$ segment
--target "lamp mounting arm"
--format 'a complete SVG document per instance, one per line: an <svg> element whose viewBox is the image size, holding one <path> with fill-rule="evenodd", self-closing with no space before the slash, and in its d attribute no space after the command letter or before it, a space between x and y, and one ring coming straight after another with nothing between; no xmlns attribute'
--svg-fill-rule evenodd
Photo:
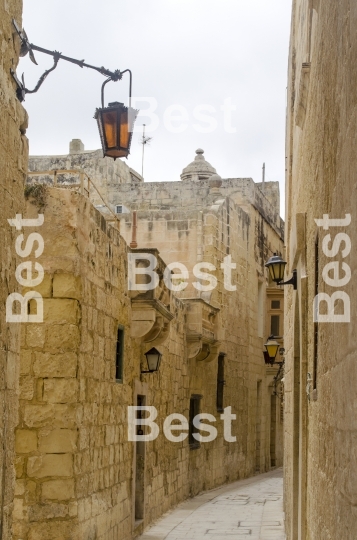
<svg viewBox="0 0 357 540"><path fill-rule="evenodd" d="M116 82L122 79L123 73L129 71L130 73L130 97L131 95L131 74L130 70L126 70L122 72L119 70L111 71L103 67L94 66L85 62L84 60L79 60L66 56L61 53L43 48L29 42L25 31L20 29L15 19L12 19L13 25L21 41L20 56L25 56L29 53L31 61L37 65L37 63L33 51L37 51L52 56L54 60L54 65L41 76L34 90L30 91L25 87L24 80L20 81L15 72L11 69L11 73L17 85L17 96L20 101L24 101L26 93L33 93L37 92L48 75L52 71L56 68L59 61L61 59L77 65L82 68L84 67L95 70L107 78L107 82L112 81Z"/></svg>
<svg viewBox="0 0 357 540"><path fill-rule="evenodd" d="M294 290L297 290L297 269L293 270L293 275L291 279L287 281L283 282L278 282L277 285L293 285Z"/></svg>

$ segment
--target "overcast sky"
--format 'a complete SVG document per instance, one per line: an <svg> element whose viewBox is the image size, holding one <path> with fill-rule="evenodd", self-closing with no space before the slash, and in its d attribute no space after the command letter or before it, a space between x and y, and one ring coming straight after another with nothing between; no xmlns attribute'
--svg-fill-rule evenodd
<svg viewBox="0 0 357 540"><path fill-rule="evenodd" d="M32 43L113 70L130 68L133 73L133 94L141 110L128 161L129 165L141 173L141 126L146 122L148 134L154 138L145 149L144 177L146 181L177 181L182 170L193 159L197 148L203 148L207 159L222 177L251 177L257 182L261 182L262 164L266 162L266 180L279 181L284 195L284 146L288 46L291 10L291 0L151 0L24 0L23 24ZM98 73L61 61L55 72L51 73L37 94L27 96L25 106L30 116L29 138L31 155L66 154L71 138L81 138L87 150L100 148L100 142L96 123L93 116L96 107L100 107L100 88L104 78ZM51 57L36 52L38 66L34 66L27 57L21 60L17 74L24 72L27 89L34 87L39 77L52 63ZM108 85L106 101L127 101L128 79ZM153 116L144 116L144 109L155 108Z"/></svg>

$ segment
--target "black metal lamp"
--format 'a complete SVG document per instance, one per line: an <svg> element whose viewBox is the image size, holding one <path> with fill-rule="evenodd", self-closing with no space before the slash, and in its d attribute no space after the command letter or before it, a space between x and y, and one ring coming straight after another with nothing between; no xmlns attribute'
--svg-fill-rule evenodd
<svg viewBox="0 0 357 540"><path fill-rule="evenodd" d="M109 78L102 84L102 107L96 110L95 115L98 125L104 157L111 157L115 160L122 157L127 157L130 152L130 148L134 123L138 113L139 112L131 107L131 97L132 75L130 70L126 70L120 74L129 72L130 77L129 100L129 107L124 106L124 103L116 102L109 103L108 107L104 107L104 86L113 79Z"/></svg>
<svg viewBox="0 0 357 540"><path fill-rule="evenodd" d="M289 280L285 282L282 281L284 277L285 267L287 262L283 260L280 256L275 253L270 259L269 259L265 265L269 270L270 278L271 276L272 281L280 285L293 285L295 291L297 288L297 271L293 269L293 277Z"/></svg>
<svg viewBox="0 0 357 540"><path fill-rule="evenodd" d="M270 362L267 362L267 358L265 354L264 356L266 361L266 363L274 364L274 363L280 344L275 340L273 335L270 335L267 342L264 346L265 346L267 355L268 355Z"/></svg>
<svg viewBox="0 0 357 540"><path fill-rule="evenodd" d="M158 371L161 363L162 355L157 349L153 347L148 351L145 354L148 366L148 371L143 371L140 373L153 373Z"/></svg>
<svg viewBox="0 0 357 540"><path fill-rule="evenodd" d="M131 107L132 83L132 72L128 69L121 71L119 70L111 71L103 67L99 67L88 64L83 60L79 60L66 56L61 53L43 48L29 42L28 38L25 31L21 29L13 18L13 25L21 41L21 45L20 56L29 55L32 62L37 64L34 54L35 50L53 57L54 63L52 67L44 72L33 91L25 87L24 75L21 82L13 69L11 73L16 83L17 87L16 93L19 100L24 101L26 95L37 92L49 74L56 69L59 60L64 60L72 63L82 68L85 67L95 70L107 78L102 87L102 108L96 109L95 118L97 119L103 151L103 155L115 159L128 156L132 137L133 127L138 111ZM125 107L124 104L117 102L109 103L108 107L104 108L104 88L107 83L111 81L116 82L122 79L124 73L129 73L130 77L129 90L129 107Z"/></svg>

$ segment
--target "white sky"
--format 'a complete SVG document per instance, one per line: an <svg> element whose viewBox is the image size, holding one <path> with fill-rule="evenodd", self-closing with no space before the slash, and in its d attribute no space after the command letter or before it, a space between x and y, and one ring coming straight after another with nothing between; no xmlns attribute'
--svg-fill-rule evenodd
<svg viewBox="0 0 357 540"><path fill-rule="evenodd" d="M251 177L257 182L261 182L262 164L266 162L266 180L280 181L283 216L285 121L288 45L290 28L291 0L166 0L24 0L23 24L31 43L113 70L130 68L133 73L133 96L156 99L159 127L147 134L154 138L145 151L144 177L146 181L177 181L182 170L193 159L197 148L203 148L207 159L222 177ZM71 138L81 138L87 150L100 148L99 136L93 115L96 107L100 107L100 88L104 79L99 73L60 61L56 71L50 74L37 94L28 95L24 104L30 115L29 139L31 155L67 154ZM27 57L21 60L17 75L25 72L26 87L33 88L42 72L52 65L52 58L35 52L39 66L34 66ZM143 122L149 127L151 120L141 115L137 121L138 132L134 134L128 164L141 173L141 146L139 142ZM175 103L187 110L188 120L172 123L183 130L173 134L164 124L165 111ZM207 133L198 132L196 126L207 129L208 123L193 118L194 108L208 104L218 127ZM106 101L127 101L128 79L107 85ZM227 132L221 107L227 98L235 107L230 124L234 132ZM138 105L143 109L149 106L143 102Z"/></svg>

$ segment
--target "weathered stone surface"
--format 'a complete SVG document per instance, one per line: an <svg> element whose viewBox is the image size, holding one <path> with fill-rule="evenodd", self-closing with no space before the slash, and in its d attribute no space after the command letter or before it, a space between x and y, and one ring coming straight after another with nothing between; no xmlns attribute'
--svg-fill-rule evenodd
<svg viewBox="0 0 357 540"><path fill-rule="evenodd" d="M78 401L78 381L75 379L57 379L48 379L44 380L43 395L44 400L50 403L72 403Z"/></svg>
<svg viewBox="0 0 357 540"><path fill-rule="evenodd" d="M29 522L43 521L55 518L65 518L69 516L69 506L66 504L51 503L53 504L39 505L34 505L29 507Z"/></svg>
<svg viewBox="0 0 357 540"><path fill-rule="evenodd" d="M26 345L33 348L42 349L44 345L45 341L45 326L38 324L32 324L27 326L26 331Z"/></svg>
<svg viewBox="0 0 357 540"><path fill-rule="evenodd" d="M296 267L298 278L298 291L286 290L286 363L285 386L286 401L285 428L285 480L284 491L287 539L301 538L319 540L357 537L357 455L356 448L357 434L356 303L357 240L356 211L357 204L356 175L357 158L356 149L357 118L356 111L356 83L357 17L356 4L345 0L338 1L294 0L290 49L287 113L286 186L288 220L287 235L287 267L290 273ZM314 298L319 292L330 296L336 292L345 294L345 313L348 297L351 304L350 316L344 323L335 320L314 322ZM325 218L344 221L324 224L316 221ZM342 305L337 302L335 313L343 313ZM321 303L319 313L326 313L326 304ZM327 274L336 279L331 284Z"/></svg>
<svg viewBox="0 0 357 540"><path fill-rule="evenodd" d="M71 350L75 350L79 343L80 336L78 327L72 324L55 324L57 325L52 325L47 328L47 332L46 347L48 350L55 349L59 349L60 351Z"/></svg>
<svg viewBox="0 0 357 540"><path fill-rule="evenodd" d="M26 351L22 351L20 361L20 375L26 375L30 373L32 364L32 352L33 351L30 350Z"/></svg>
<svg viewBox="0 0 357 540"><path fill-rule="evenodd" d="M32 524L29 529L28 540L80 540L78 535L74 527L73 523L66 521L48 521L50 522Z"/></svg>
<svg viewBox="0 0 357 540"><path fill-rule="evenodd" d="M74 452L76 449L77 432L75 430L63 429L55 429L50 431L44 430L39 432L39 452L44 453L59 453Z"/></svg>
<svg viewBox="0 0 357 540"><path fill-rule="evenodd" d="M29 457L27 463L27 473L29 477L37 478L41 478L55 476L71 476L73 472L72 454L46 454L44 455Z"/></svg>
<svg viewBox="0 0 357 540"><path fill-rule="evenodd" d="M43 303L44 312L43 313L44 323L62 323L77 324L80 317L80 313L77 300L63 299L44 298ZM30 313L37 313L37 306L36 301L30 301Z"/></svg>
<svg viewBox="0 0 357 540"><path fill-rule="evenodd" d="M10 70L17 68L19 57L19 43L14 36L12 20L14 17L21 25L22 17L22 0L0 1L0 172L0 227L1 231L0 254L0 384L0 512L1 519L0 532L1 540L12 540L11 534L15 480L14 468L15 458L15 428L18 418L18 406L20 361L19 356L21 336L21 325L6 322L6 300L9 294L21 291L15 276L15 270L20 261L14 249L14 244L19 232L6 221L24 212L24 203L23 186L28 167L28 142L25 134L28 123L28 115L16 97L16 88ZM20 464L16 464L17 474L21 468Z"/></svg>
<svg viewBox="0 0 357 540"><path fill-rule="evenodd" d="M29 427L41 427L50 425L61 428L70 428L76 426L76 412L74 406L65 404L26 404L23 412L25 425Z"/></svg>
<svg viewBox="0 0 357 540"><path fill-rule="evenodd" d="M16 432L16 452L20 453L20 454L33 452L37 450L37 435L36 431L18 429Z"/></svg>
<svg viewBox="0 0 357 540"><path fill-rule="evenodd" d="M23 296L26 292L32 291L36 291L40 293L43 298L51 298L52 296L52 276L48 274L45 273L43 280L38 286L29 288L24 287L22 292Z"/></svg>
<svg viewBox="0 0 357 540"><path fill-rule="evenodd" d="M77 357L76 353L70 352L54 354L43 352L35 352L35 359L33 368L35 376L47 378L50 377L59 377L68 378L76 376L77 366Z"/></svg>
<svg viewBox="0 0 357 540"><path fill-rule="evenodd" d="M82 284L80 276L75 276L72 274L55 274L53 280L53 298L71 298L75 299L80 300L82 293Z"/></svg>
<svg viewBox="0 0 357 540"><path fill-rule="evenodd" d="M74 479L68 479L66 480L54 480L46 481L41 484L42 496L42 500L66 500L74 498Z"/></svg>

